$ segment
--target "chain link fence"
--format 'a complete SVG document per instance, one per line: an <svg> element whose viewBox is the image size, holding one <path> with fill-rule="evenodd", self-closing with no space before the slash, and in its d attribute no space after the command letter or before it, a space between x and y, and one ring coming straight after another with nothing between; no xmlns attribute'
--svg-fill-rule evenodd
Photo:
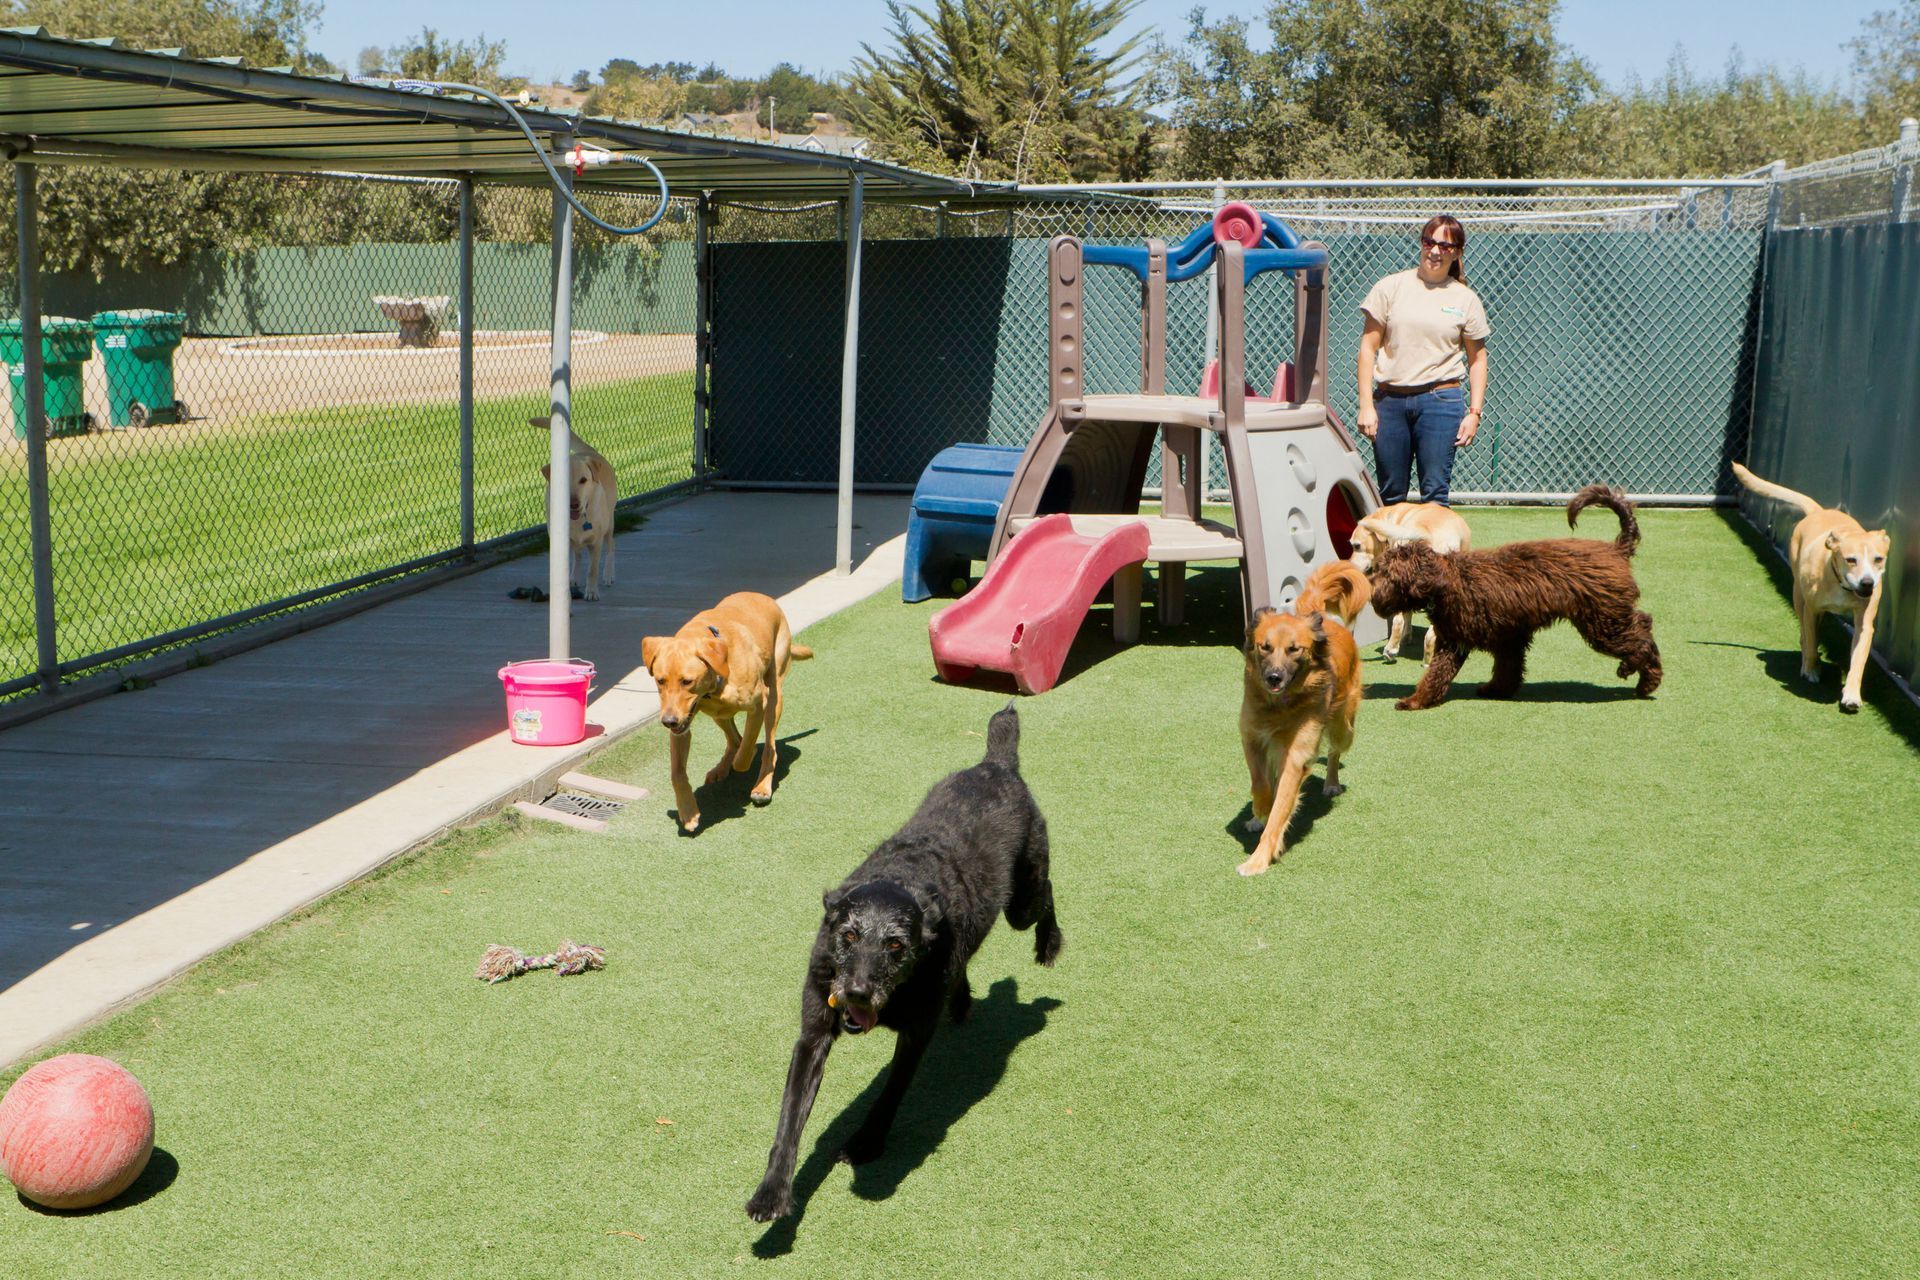
<svg viewBox="0 0 1920 1280"><path fill-rule="evenodd" d="M1245 198L1330 249L1330 406L1349 424L1358 408L1352 363L1362 328L1359 303L1376 279L1414 265L1416 232L1434 211L1454 212L1469 232L1465 265L1492 318L1491 380L1481 444L1463 453L1454 473L1457 495L1500 500L1551 500L1598 478L1641 494L1709 501L1728 491L1724 459L1744 441L1753 373L1754 304L1768 203L1765 186L1725 184L1658 192L1543 183L1528 192L1375 193L1371 185L1306 192L1226 188L1185 199L1063 197L982 208L948 206L871 210L864 225L856 475L863 485L910 487L936 451L958 441L1023 445L1047 408L1046 242L1063 233L1096 243L1176 242L1209 218L1221 199ZM845 229L838 206L724 208L716 229L713 460L731 482L768 485L830 483L836 471ZM1093 266L1086 278L1087 389L1094 394L1138 389L1139 292L1130 273ZM1293 286L1287 276L1270 272L1247 288L1247 376L1263 394L1293 349ZM1167 388L1196 391L1211 351L1210 283L1203 278L1168 286ZM1225 467L1215 446L1209 468L1211 487L1225 490Z"/></svg>
<svg viewBox="0 0 1920 1280"><path fill-rule="evenodd" d="M46 369L47 463L57 661L63 681L452 560L487 557L544 529L547 437L527 424L549 406L552 201L545 190L477 187L474 200L471 480L464 478L460 393L459 183L251 176L226 178L228 204L256 214L248 234L159 268L45 269L40 276ZM678 199L653 233L621 241L576 222L573 364L574 429L614 462L623 498L633 500L692 477L695 295L692 202ZM36 687L36 638L15 253L8 243L0 317L12 392L0 438L0 698ZM41 240L48 268L68 264L61 196L118 174L78 169L42 174ZM586 202L604 219L632 225L654 209L654 197L592 195ZM0 216L14 227L11 183Z"/></svg>
<svg viewBox="0 0 1920 1280"><path fill-rule="evenodd" d="M1920 126L1909 119L1896 143L1776 174L1778 223L1768 242L1753 426L1746 462L1758 475L1854 515L1868 529L1886 529L1891 541L1873 633L1873 649L1883 666L1912 699L1920 679L1920 366L1920 207L1912 186L1920 160ZM1757 530L1785 555L1801 512L1789 505L1743 493L1741 506Z"/></svg>
<svg viewBox="0 0 1920 1280"><path fill-rule="evenodd" d="M479 187L474 194L474 395L470 482L463 475L457 351L460 184L356 178L191 175L181 200L214 185L242 217L157 269L136 246L105 255L68 225L108 170L42 173L42 315L83 322L48 378L48 487L58 677L63 681L465 558L500 554L531 541L543 522L545 439L525 421L547 411L552 204L546 190ZM1330 250L1330 407L1351 423L1360 300L1376 278L1414 264L1414 233L1434 211L1454 212L1468 229L1466 270L1492 316L1491 381L1481 439L1455 469L1459 497L1543 501L1599 478L1643 494L1707 502L1728 492L1724 459L1746 454L1764 229L1912 215L1915 141L1765 178L1663 190L1545 182L1529 188L1412 190L1376 183L1143 195L1050 193L997 201L869 205L864 217L856 475L862 487L908 489L936 451L958 441L1024 444L1046 406L1046 242L1063 233L1097 243L1177 242L1232 197L1275 213ZM827 486L837 478L846 222L842 203L717 205L703 344L694 200L678 196L658 228L629 242L576 223L574 401L577 430L615 463L627 502L711 475L735 484ZM0 345L12 324L14 385L0 447L0 702L31 691L38 675L27 465L21 422L11 191L0 192ZM1095 267L1087 276L1088 390L1117 393L1138 387L1139 297L1129 274ZM1294 343L1291 282L1268 274L1248 288L1248 376L1264 392ZM1206 280L1170 287L1167 388L1196 389L1213 346ZM165 319L181 317L164 396L138 356ZM593 195L588 203L615 223L639 222L653 198ZM144 199L163 200L180 175L138 174ZM1226 489L1217 448L1208 467L1213 489Z"/></svg>
<svg viewBox="0 0 1920 1280"><path fill-rule="evenodd" d="M1920 218L1920 194L1914 191L1915 170L1920 167L1920 126L1910 119L1904 123L1899 139L1889 144L1798 167L1772 170L1777 194L1774 226L1780 230L1809 229L1905 222Z"/></svg>

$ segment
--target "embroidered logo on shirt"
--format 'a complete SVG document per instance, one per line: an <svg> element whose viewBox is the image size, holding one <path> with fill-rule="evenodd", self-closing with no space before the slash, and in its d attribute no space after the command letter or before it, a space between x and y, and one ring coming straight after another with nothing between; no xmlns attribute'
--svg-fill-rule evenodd
<svg viewBox="0 0 1920 1280"><path fill-rule="evenodd" d="M1444 314L1460 318L1464 318L1464 308L1453 306L1443 306L1439 309Z"/></svg>

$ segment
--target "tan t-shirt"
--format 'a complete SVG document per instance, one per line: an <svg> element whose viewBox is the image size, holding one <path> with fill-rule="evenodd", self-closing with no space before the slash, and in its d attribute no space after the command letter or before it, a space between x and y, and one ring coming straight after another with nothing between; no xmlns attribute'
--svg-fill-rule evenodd
<svg viewBox="0 0 1920 1280"><path fill-rule="evenodd" d="M1388 276L1375 283L1360 308L1386 327L1386 334L1373 365L1375 381L1404 387L1464 378L1467 371L1463 339L1485 340L1491 331L1482 302L1474 290L1450 277L1442 285L1428 285L1420 279L1416 268Z"/></svg>

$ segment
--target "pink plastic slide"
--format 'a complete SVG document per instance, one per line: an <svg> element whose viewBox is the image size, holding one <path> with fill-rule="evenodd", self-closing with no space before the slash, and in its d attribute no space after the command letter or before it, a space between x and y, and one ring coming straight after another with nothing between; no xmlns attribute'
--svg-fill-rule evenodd
<svg viewBox="0 0 1920 1280"><path fill-rule="evenodd" d="M950 683L964 682L979 668L1011 673L1022 693L1043 693L1056 683L1073 640L1100 587L1120 568L1146 560L1150 543L1148 527L1139 521L1121 525L1098 538L1076 534L1069 514L1041 516L1011 540L972 592L932 617L928 629L938 675Z"/></svg>

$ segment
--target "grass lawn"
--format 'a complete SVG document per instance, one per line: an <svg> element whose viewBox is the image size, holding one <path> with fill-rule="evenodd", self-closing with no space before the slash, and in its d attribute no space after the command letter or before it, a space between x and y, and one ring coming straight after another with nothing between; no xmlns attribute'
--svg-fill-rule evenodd
<svg viewBox="0 0 1920 1280"><path fill-rule="evenodd" d="M801 1148L800 1217L762 1229L741 1212L767 1157L820 895L905 818L934 779L981 757L984 725L1005 694L933 681L922 606L886 593L806 631L819 657L794 669L777 799L750 811L740 778L707 792L698 839L676 837L658 726L611 746L589 768L654 790L598 837L496 818L206 963L168 990L65 1046L126 1062L154 1096L162 1154L120 1208L74 1217L0 1204L0 1270L11 1277L720 1275L1089 1276L1895 1276L1920 1254L1920 841L1914 840L1917 719L1875 671L1863 715L1837 713L1838 673L1812 694L1791 681L1797 632L1767 563L1717 514L1646 511L1639 569L1668 672L1657 698L1641 702L1565 627L1541 638L1519 702L1477 701L1488 659L1474 656L1452 701L1424 714L1392 710L1420 668L1372 660L1345 795L1328 802L1312 780L1290 851L1268 876L1241 880L1247 788L1235 732L1240 666L1232 575L1197 570L1188 626L1117 651L1090 620L1059 688L1021 703L1024 769L1049 819L1065 952L1055 970L1034 967L1029 936L998 927L974 962L974 1020L940 1032L881 1161L854 1172L827 1159L874 1094L893 1042L887 1033L839 1042ZM470 975L489 942L543 951L570 937L607 947L605 972L482 985ZM1469 512L1480 545L1562 531L1557 511ZM718 755L719 733L701 724L695 762Z"/></svg>
<svg viewBox="0 0 1920 1280"><path fill-rule="evenodd" d="M459 407L450 403L336 407L256 418L217 429L144 433L124 449L114 436L55 443L51 481L57 632L62 660L97 652L460 545ZM685 479L691 469L692 374L683 372L578 387L573 395L577 419L607 424L589 435L615 465L626 495ZM526 417L547 412L544 393L475 402L475 528L481 540L543 521L544 493L537 469L547 458L545 436L527 426ZM0 679L35 669L30 551L26 534L25 453L0 453L0 509L17 515L18 536L0 558L0 602Z"/></svg>

